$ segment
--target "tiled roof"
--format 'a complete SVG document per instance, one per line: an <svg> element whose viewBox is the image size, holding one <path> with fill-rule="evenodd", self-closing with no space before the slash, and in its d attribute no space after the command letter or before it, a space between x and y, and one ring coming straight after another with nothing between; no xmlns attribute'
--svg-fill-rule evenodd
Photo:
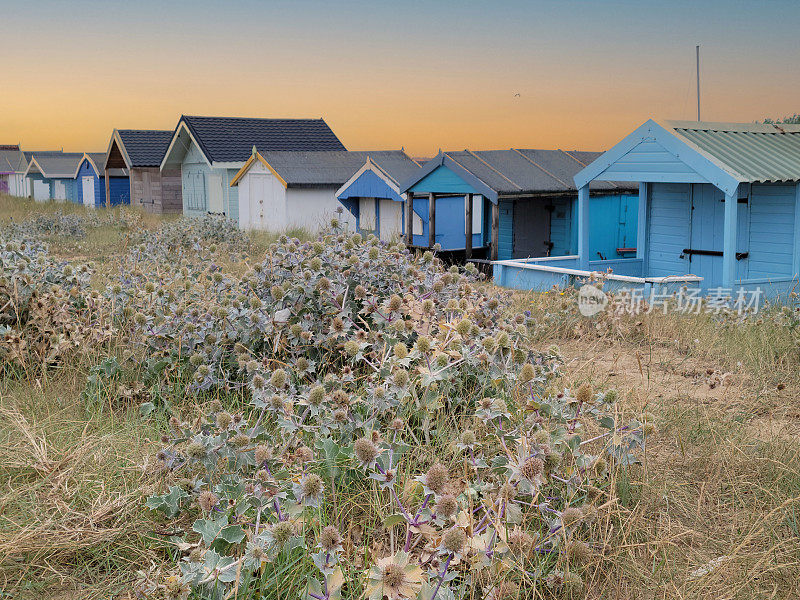
<svg viewBox="0 0 800 600"><path fill-rule="evenodd" d="M344 183L363 166L368 157L396 180L401 180L419 169L418 165L402 151L329 151L295 152L275 151L271 152L259 152L289 186L338 186Z"/></svg>
<svg viewBox="0 0 800 600"><path fill-rule="evenodd" d="M740 181L747 182L775 182L800 180L800 125L740 123L725 123L678 121L666 121L662 124L677 136L711 157Z"/></svg>
<svg viewBox="0 0 800 600"><path fill-rule="evenodd" d="M118 130L119 137L131 162L130 167L158 167L163 159L174 133L169 130L128 130Z"/></svg>
<svg viewBox="0 0 800 600"><path fill-rule="evenodd" d="M244 162L250 157L254 146L262 153L272 151L320 151L343 150L346 149L323 119L272 119L182 116L181 119L186 125L208 159L212 162Z"/></svg>

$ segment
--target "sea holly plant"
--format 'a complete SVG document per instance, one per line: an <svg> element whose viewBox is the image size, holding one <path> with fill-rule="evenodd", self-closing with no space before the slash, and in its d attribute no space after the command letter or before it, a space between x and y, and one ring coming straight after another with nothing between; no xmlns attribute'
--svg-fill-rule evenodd
<svg viewBox="0 0 800 600"><path fill-rule="evenodd" d="M191 390L220 398L199 406L197 414L174 414L159 458L164 470L164 492L147 501L155 517L191 523L184 538L176 542L183 555L170 582L176 596L192 590L198 597L224 598L234 594L262 594L291 563L295 576L291 586L300 598L319 600L353 597L430 600L469 597L498 598L526 597L537 581L557 593L579 594L585 563L601 558L602 542L591 535L610 493L608 475L615 468L633 463L651 428L645 418L620 423L613 393L595 393L587 384L573 392L558 385L562 360L557 349L535 350L530 338L536 315L516 313L508 296L483 284L473 268L447 268L430 252L415 257L401 245L349 234L335 227L310 243L284 237L243 275L226 274L222 267L181 262L151 285L123 285L111 290L119 325L144 349L188 373ZM130 272L130 281L144 282L140 265ZM229 395L248 399L244 406L226 402Z"/></svg>

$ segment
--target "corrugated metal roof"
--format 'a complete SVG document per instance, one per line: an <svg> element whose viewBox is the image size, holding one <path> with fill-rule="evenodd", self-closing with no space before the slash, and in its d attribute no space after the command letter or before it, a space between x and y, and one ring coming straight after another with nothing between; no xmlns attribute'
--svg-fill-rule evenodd
<svg viewBox="0 0 800 600"><path fill-rule="evenodd" d="M119 137L131 162L131 167L158 167L164 157L173 135L173 131L167 130L118 130Z"/></svg>
<svg viewBox="0 0 800 600"><path fill-rule="evenodd" d="M687 121L664 121L664 126L671 130L680 138L687 141L719 163L721 167L729 171L742 182L775 182L800 180L800 125L695 122Z"/></svg>
<svg viewBox="0 0 800 600"><path fill-rule="evenodd" d="M204 153L211 162L244 162L250 157L254 146L261 152L274 151L340 151L347 150L323 119L272 119L250 118L208 117L184 116L180 118L186 124Z"/></svg>
<svg viewBox="0 0 800 600"><path fill-rule="evenodd" d="M419 166L402 151L344 151L314 151L304 152L282 151L260 152L261 156L284 180L290 186L341 186L363 166L368 157L377 164L391 177L399 181L419 170Z"/></svg>
<svg viewBox="0 0 800 600"><path fill-rule="evenodd" d="M512 149L508 150L476 151L468 150L444 153L471 173L500 195L516 195L578 192L573 180L575 174L585 167L586 161L590 162L599 156L599 152L525 149ZM634 183L591 182L591 191L625 191L639 189Z"/></svg>

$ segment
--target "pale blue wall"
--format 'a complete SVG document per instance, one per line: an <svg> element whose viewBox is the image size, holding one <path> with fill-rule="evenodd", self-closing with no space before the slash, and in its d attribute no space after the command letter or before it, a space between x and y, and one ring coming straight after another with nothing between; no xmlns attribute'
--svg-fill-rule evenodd
<svg viewBox="0 0 800 600"><path fill-rule="evenodd" d="M750 206L749 257L747 261L749 268L747 275L749 279L776 277L792 277L793 273L793 262L795 219L796 185L764 184L753 184L751 189Z"/></svg>
<svg viewBox="0 0 800 600"><path fill-rule="evenodd" d="M644 140L603 171L603 179L614 181L667 181L679 183L688 182L705 182L706 180L699 175L691 168L654 140Z"/></svg>
<svg viewBox="0 0 800 600"><path fill-rule="evenodd" d="M183 159L181 166L183 213L192 216L202 216L208 212L208 196L209 176L219 174L222 178L223 208L227 217L237 222L239 214L238 201L238 187L230 187L230 183L239 169L210 168L197 146L192 142Z"/></svg>
<svg viewBox="0 0 800 600"><path fill-rule="evenodd" d="M648 248L647 253L648 261L646 274L650 276L664 276L688 273L688 261L680 258L682 250L689 246L689 231L690 209L689 184L675 183L652 183L648 211Z"/></svg>

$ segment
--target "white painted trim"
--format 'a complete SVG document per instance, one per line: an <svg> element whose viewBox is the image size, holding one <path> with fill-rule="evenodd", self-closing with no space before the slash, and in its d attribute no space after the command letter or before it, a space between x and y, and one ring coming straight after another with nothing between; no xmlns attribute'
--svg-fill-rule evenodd
<svg viewBox="0 0 800 600"><path fill-rule="evenodd" d="M106 152L106 164L103 165L105 172L109 156L115 140L120 151L127 168L132 169L132 162L122 141L118 129L114 129Z"/></svg>
<svg viewBox="0 0 800 600"><path fill-rule="evenodd" d="M197 147L200 153L209 167L213 168L213 165L203 151L200 145L194 137L185 122L181 119L174 133L171 141L163 158L159 167L160 172L164 170L168 158L182 130L186 131L192 141ZM241 163L240 166L245 163Z"/></svg>
<svg viewBox="0 0 800 600"><path fill-rule="evenodd" d="M393 178L368 156L366 161L358 171L352 176L334 193L338 199L361 175L368 171L372 171L390 187L394 191L401 196L399 185Z"/></svg>
<svg viewBox="0 0 800 600"><path fill-rule="evenodd" d="M617 281L633 283L654 283L685 282L700 282L704 278L694 275L682 275L658 277L639 277L620 275L598 271L593 271L560 267L553 267L545 265L531 264L521 260L505 260L501 261L492 261L493 265L507 266L553 273L572 275L587 277L591 276L593 273L602 278ZM638 261L640 259L629 259ZM572 256L573 259L578 257Z"/></svg>

